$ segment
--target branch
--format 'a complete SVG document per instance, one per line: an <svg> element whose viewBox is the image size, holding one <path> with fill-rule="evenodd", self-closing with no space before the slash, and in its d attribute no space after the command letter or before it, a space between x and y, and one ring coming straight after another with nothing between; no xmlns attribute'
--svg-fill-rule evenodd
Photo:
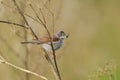
<svg viewBox="0 0 120 80"><path fill-rule="evenodd" d="M33 8L32 4L29 4L29 5L35 14L36 16L43 26L45 26L46 25L38 15L34 8Z"/></svg>
<svg viewBox="0 0 120 80"><path fill-rule="evenodd" d="M27 26L28 26L32 33L34 37L38 40L38 37L37 36L32 29L29 24L23 13L17 3L16 0L12 0L15 6L16 6L19 13L21 15L25 22Z"/></svg>
<svg viewBox="0 0 120 80"><path fill-rule="evenodd" d="M25 51L26 55L25 53L25 59L24 63L25 65L25 69L29 70L29 64L28 66L29 60L29 50L26 44L25 47ZM27 40L28 35L27 37L27 32L28 31L24 30L24 39ZM29 74L27 72L26 74L25 77L26 75L26 80L30 80Z"/></svg>
<svg viewBox="0 0 120 80"><path fill-rule="evenodd" d="M4 64L9 65L9 66L21 71L31 74L40 78L44 80L49 80L47 78L34 72L27 70L23 68L17 66L13 64L8 62L0 55L0 63Z"/></svg>
<svg viewBox="0 0 120 80"><path fill-rule="evenodd" d="M47 2L50 8L50 4L51 0L47 0L45 4L44 5L43 1L41 1L44 6L49 12L48 15L50 13L52 17L52 21L53 31L52 29L53 35L55 31L54 28L55 30L54 21L55 21L54 18L54 13L50 10L51 9L46 6Z"/></svg>
<svg viewBox="0 0 120 80"><path fill-rule="evenodd" d="M46 20L44 16L44 14L41 8L39 6L39 10L43 18L44 23L46 24Z"/></svg>
<svg viewBox="0 0 120 80"><path fill-rule="evenodd" d="M57 69L56 68L56 67L50 57L48 53L44 50L45 54L45 57L48 62L49 62L52 69L55 75L58 80L61 80L61 78L59 78Z"/></svg>
<svg viewBox="0 0 120 80"><path fill-rule="evenodd" d="M38 21L38 20L27 14L24 15L30 18L38 23L42 24Z"/></svg>
<svg viewBox="0 0 120 80"><path fill-rule="evenodd" d="M16 1L17 0L12 0L18 11L21 16L25 22L26 24L29 28L32 33L33 36L37 39L38 39L37 35L36 35L30 26L26 18L20 8ZM26 49L25 62L25 66L27 70L28 68L28 55L29 57L28 47L26 45ZM25 40L27 40L27 32L25 30ZM29 76L30 75L26 74L26 79L29 80Z"/></svg>
<svg viewBox="0 0 120 80"><path fill-rule="evenodd" d="M24 15L37 22L41 24L38 20L29 15L25 13L24 14ZM4 5L8 8L11 9L12 12L14 12L14 10L12 10L14 7L9 6L9 5L2 2L0 3ZM16 7L15 10L17 10ZM22 13L23 13L23 12L22 11Z"/></svg>
<svg viewBox="0 0 120 80"><path fill-rule="evenodd" d="M50 39L51 46L52 50L54 63L56 68L55 71L56 72L57 72L58 79L61 80L61 78L57 64L55 51L53 45L50 33L47 27L46 28L46 24L44 27L46 30Z"/></svg>
<svg viewBox="0 0 120 80"><path fill-rule="evenodd" d="M0 23L4 23L14 25L25 28L28 28L26 26L16 23L13 22L3 21L0 20Z"/></svg>

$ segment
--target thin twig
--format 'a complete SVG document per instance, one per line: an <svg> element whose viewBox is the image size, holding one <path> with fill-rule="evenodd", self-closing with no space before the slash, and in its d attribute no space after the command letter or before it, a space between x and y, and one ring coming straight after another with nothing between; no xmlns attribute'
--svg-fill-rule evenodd
<svg viewBox="0 0 120 80"><path fill-rule="evenodd" d="M51 64L54 69L55 69L54 63L52 61L50 57L46 51L44 51L45 53L45 57L50 64Z"/></svg>
<svg viewBox="0 0 120 80"><path fill-rule="evenodd" d="M29 51L27 45L25 45L25 53L26 51L25 58L25 63L24 61L25 65L25 67L28 71L29 69L29 64L28 66L29 58ZM24 38L26 42L27 39L27 32L28 31L24 30L24 36L25 34ZM26 80L29 80L29 75L30 74L26 73Z"/></svg>
<svg viewBox="0 0 120 80"><path fill-rule="evenodd" d="M1 35L0 37L0 41L2 41L2 44L3 42L7 49L8 48L11 52L15 53L16 57L20 59L22 61L23 61L25 60L21 57L23 56L18 55L21 53L15 51L8 43L5 38L4 39ZM0 52L1 54L1 50Z"/></svg>
<svg viewBox="0 0 120 80"><path fill-rule="evenodd" d="M36 16L43 26L45 26L45 24L38 15L34 8L33 8L32 4L29 4L29 5L35 14Z"/></svg>
<svg viewBox="0 0 120 80"><path fill-rule="evenodd" d="M24 15L26 16L37 22L41 24L38 20L27 14Z"/></svg>
<svg viewBox="0 0 120 80"><path fill-rule="evenodd" d="M21 15L25 22L28 27L29 27L29 24L22 12L16 1L17 0L12 0L18 11L20 15Z"/></svg>
<svg viewBox="0 0 120 80"><path fill-rule="evenodd" d="M45 8L49 11L52 16L52 30L53 28L52 33L54 36L54 28L55 30L54 26L55 28L54 23L54 15L52 11L50 9L50 2L52 1L48 0L49 8L45 5Z"/></svg>
<svg viewBox="0 0 120 80"><path fill-rule="evenodd" d="M18 70L31 74L40 78L44 80L49 80L47 78L34 72L27 70L23 68L17 66L11 63L10 63L7 61L0 55L0 63L2 63L10 66Z"/></svg>
<svg viewBox="0 0 120 80"><path fill-rule="evenodd" d="M19 13L22 17L26 24L29 28L36 39L38 39L38 38L30 26L28 22L20 8L17 3L16 0L12 0L17 9ZM29 69L28 66L28 58L29 54L27 44L25 48L27 49L25 49L26 53L25 58L25 68L28 69ZM27 40L27 34L26 29L24 33L25 33L25 40ZM26 80L29 80L29 76L27 72L26 75Z"/></svg>
<svg viewBox="0 0 120 80"><path fill-rule="evenodd" d="M37 22L41 24L38 20L29 15L25 13L23 14L28 17ZM13 11L14 13L14 10L12 10L14 8L10 6L9 5L2 2L1 3ZM15 9L16 11L16 8ZM22 11L22 13L23 13L23 12Z"/></svg>
<svg viewBox="0 0 120 80"><path fill-rule="evenodd" d="M4 23L14 25L25 28L28 28L25 26L17 23L5 21L0 20L0 23Z"/></svg>
<svg viewBox="0 0 120 80"><path fill-rule="evenodd" d="M50 10L51 9L46 6L47 2L50 8L50 4L51 0L47 0L47 1L44 5L43 1L41 1L46 9L49 11L52 17L52 24L53 30L52 31L54 35L55 29L55 25L54 24L55 22L54 17L54 13ZM49 14L49 13L48 12L48 14Z"/></svg>
<svg viewBox="0 0 120 80"><path fill-rule="evenodd" d="M45 24L46 24L46 20L43 13L41 8L39 8L39 12L40 11L43 18Z"/></svg>
<svg viewBox="0 0 120 80"><path fill-rule="evenodd" d="M35 34L33 30L30 26L27 20L19 7L16 1L17 0L12 0L15 6L16 6L19 13L21 15L25 22L27 26L28 26L32 33L34 37L38 40L38 38L36 34Z"/></svg>
<svg viewBox="0 0 120 80"><path fill-rule="evenodd" d="M17 0L13 0L15 6L16 6L19 13L22 17L24 20L26 24L30 29L36 39L38 39L38 38L34 32L33 31L28 22L23 13L19 7L16 1ZM28 64L29 58L28 60L29 55L29 51L27 45L25 47L26 54L25 57L25 67L28 71L29 69ZM24 39L27 40L27 32L28 31L24 30L24 35L25 33ZM26 80L29 80L29 75L30 74L26 73Z"/></svg>
<svg viewBox="0 0 120 80"><path fill-rule="evenodd" d="M55 66L53 61L51 59L49 55L45 50L44 53L45 51L45 56L46 60L50 63L50 65L54 73L55 74L57 79L59 80L61 79L59 79L58 75L58 71L56 70L56 66ZM57 77L58 77L58 78L57 78Z"/></svg>

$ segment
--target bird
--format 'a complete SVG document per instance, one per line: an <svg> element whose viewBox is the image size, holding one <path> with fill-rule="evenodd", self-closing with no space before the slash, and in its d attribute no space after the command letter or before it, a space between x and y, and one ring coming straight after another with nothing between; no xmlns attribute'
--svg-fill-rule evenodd
<svg viewBox="0 0 120 80"><path fill-rule="evenodd" d="M53 50L54 49L54 51L55 51L61 48L64 43L64 41L67 37L68 39L69 34L66 34L64 31L60 30L61 31L57 31L55 35L54 33L54 35L50 37L51 36L44 36L41 38L37 40L27 41L20 42L23 44L28 44L28 43L41 45L44 50L48 52L53 52ZM52 50L51 42L52 42L53 48L53 49Z"/></svg>

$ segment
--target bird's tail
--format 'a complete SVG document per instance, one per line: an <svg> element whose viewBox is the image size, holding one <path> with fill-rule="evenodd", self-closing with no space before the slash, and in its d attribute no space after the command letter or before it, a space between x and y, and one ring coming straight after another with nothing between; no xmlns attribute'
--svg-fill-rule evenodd
<svg viewBox="0 0 120 80"><path fill-rule="evenodd" d="M24 41L20 43L23 44L30 44L28 43L35 44L41 44L41 42L37 40L32 40L34 41Z"/></svg>

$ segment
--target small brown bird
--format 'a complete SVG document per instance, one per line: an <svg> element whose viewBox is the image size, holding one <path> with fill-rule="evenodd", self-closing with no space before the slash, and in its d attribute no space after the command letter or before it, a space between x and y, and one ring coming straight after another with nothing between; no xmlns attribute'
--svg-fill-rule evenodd
<svg viewBox="0 0 120 80"><path fill-rule="evenodd" d="M68 38L69 35L67 33L66 35L64 31L58 31L56 34L51 37L51 39L48 37L50 36L45 36L42 38L41 38L38 40L29 41L21 42L23 44L30 43L35 44L39 44L48 52L52 52L51 41L50 40L52 40L53 47L55 51L57 50L63 45L65 37L66 38Z"/></svg>

